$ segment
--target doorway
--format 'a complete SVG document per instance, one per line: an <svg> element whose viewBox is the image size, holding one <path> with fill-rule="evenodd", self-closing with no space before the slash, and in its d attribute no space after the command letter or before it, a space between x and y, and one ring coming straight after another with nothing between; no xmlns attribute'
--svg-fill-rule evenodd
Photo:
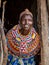
<svg viewBox="0 0 49 65"><path fill-rule="evenodd" d="M30 0L32 1L28 0L29 1L25 0L20 0L22 1L18 0L7 0L7 2L5 8L5 21L4 25L5 29L4 27L5 33L6 34L14 25L18 24L19 16L22 11L24 11L24 9L28 8L33 14L34 26L37 32L38 32L37 19L37 0ZM39 64L41 60L40 59L40 50L37 55L35 57L36 65L40 65Z"/></svg>

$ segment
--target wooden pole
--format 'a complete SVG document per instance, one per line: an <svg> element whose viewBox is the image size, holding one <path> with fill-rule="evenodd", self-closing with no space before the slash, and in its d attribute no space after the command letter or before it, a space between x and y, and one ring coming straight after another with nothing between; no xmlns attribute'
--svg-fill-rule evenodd
<svg viewBox="0 0 49 65"><path fill-rule="evenodd" d="M1 6L1 0L0 1L0 8Z"/></svg>
<svg viewBox="0 0 49 65"><path fill-rule="evenodd" d="M0 32L1 30L0 34L1 32L1 37L0 38L1 38L0 42L1 46L1 61L0 65L6 65L7 61L8 52L7 47L6 39L3 27L4 27L4 17L5 7L6 1L4 1L3 4L3 8L2 17L2 21L0 27Z"/></svg>
<svg viewBox="0 0 49 65"><path fill-rule="evenodd" d="M37 0L38 12L38 20L37 18L38 23L40 23L39 29L41 30L39 30L42 41L41 46L41 65L49 65L49 54L48 50L49 52L48 39L48 17L46 5L46 0Z"/></svg>

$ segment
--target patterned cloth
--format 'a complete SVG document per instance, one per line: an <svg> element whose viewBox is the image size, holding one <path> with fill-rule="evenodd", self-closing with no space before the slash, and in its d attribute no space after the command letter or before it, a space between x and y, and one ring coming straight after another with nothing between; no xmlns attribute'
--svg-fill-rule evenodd
<svg viewBox="0 0 49 65"><path fill-rule="evenodd" d="M8 60L7 65L35 65L34 57L36 53L37 55L37 51L38 52L40 47L39 40L39 36L36 32L34 28L32 28L28 35L25 36L23 35L19 32L19 25L14 26L9 32L8 32L6 36L7 40L8 51L9 55L8 56Z"/></svg>
<svg viewBox="0 0 49 65"><path fill-rule="evenodd" d="M26 58L19 58L21 57L17 58L11 55L8 56L8 61L7 65L35 65L34 57Z"/></svg>

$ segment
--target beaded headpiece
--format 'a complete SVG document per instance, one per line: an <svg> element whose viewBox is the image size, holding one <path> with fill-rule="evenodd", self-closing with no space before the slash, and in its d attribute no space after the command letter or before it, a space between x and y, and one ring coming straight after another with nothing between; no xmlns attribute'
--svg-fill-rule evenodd
<svg viewBox="0 0 49 65"><path fill-rule="evenodd" d="M20 20L22 16L26 14L28 14L32 16L33 18L33 14L27 9L24 10L26 11L23 11L20 15Z"/></svg>

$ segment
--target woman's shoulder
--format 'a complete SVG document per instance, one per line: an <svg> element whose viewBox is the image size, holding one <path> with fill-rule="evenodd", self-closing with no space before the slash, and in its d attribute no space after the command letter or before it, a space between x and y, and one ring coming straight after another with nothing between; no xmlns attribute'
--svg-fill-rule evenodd
<svg viewBox="0 0 49 65"><path fill-rule="evenodd" d="M12 34L13 33L11 32L16 30L18 25L16 25L10 29L7 33L6 36L8 36Z"/></svg>
<svg viewBox="0 0 49 65"><path fill-rule="evenodd" d="M36 31L34 27L32 29L32 37L34 38L38 37L36 38L40 38L40 36L37 31Z"/></svg>

